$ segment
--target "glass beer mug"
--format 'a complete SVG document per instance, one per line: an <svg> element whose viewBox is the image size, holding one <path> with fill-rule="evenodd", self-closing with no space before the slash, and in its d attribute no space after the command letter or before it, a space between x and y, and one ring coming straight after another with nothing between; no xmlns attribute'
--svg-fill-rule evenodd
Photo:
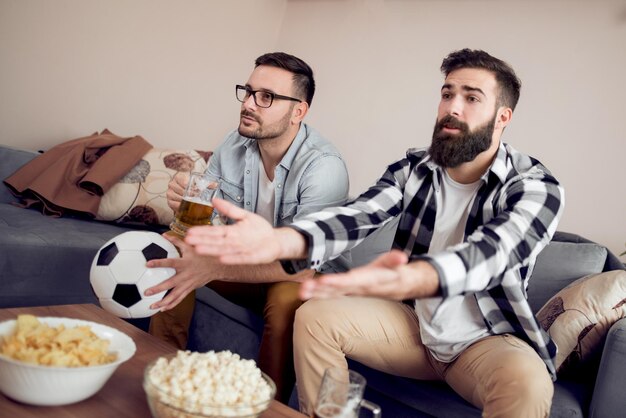
<svg viewBox="0 0 626 418"><path fill-rule="evenodd" d="M368 409L374 418L381 418L381 408L375 404L363 399L363 396L366 385L366 379L361 375L354 371L346 369L332 367L325 370L315 406L313 418L357 418L361 407Z"/></svg>
<svg viewBox="0 0 626 418"><path fill-rule="evenodd" d="M213 211L212 200L219 189L219 180L201 173L190 173L189 181L183 195L182 201L173 221L170 225L171 231L183 238L190 227L204 225L211 225L214 217Z"/></svg>

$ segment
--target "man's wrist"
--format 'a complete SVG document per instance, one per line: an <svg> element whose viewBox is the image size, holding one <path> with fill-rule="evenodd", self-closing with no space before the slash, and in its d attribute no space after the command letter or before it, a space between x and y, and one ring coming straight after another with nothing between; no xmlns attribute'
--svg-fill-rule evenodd
<svg viewBox="0 0 626 418"><path fill-rule="evenodd" d="M399 274L409 274L413 279L414 286L412 286L411 297L414 298L424 298L428 297L441 296L441 291L439 277L437 270L431 263L424 259L420 259L399 267Z"/></svg>
<svg viewBox="0 0 626 418"><path fill-rule="evenodd" d="M293 228L285 227L275 229L274 239L275 239L279 246L279 255L277 258L281 260L295 260L306 259L308 256L308 244L306 238Z"/></svg>
<svg viewBox="0 0 626 418"><path fill-rule="evenodd" d="M292 275L299 273L301 271L308 269L309 265L308 266L308 261L304 259L298 260L279 260L280 264L283 269L287 274Z"/></svg>
<svg viewBox="0 0 626 418"><path fill-rule="evenodd" d="M280 247L279 261L285 273L292 275L309 268L309 264L307 258L307 242L304 236L293 228L279 228L275 230L275 238Z"/></svg>

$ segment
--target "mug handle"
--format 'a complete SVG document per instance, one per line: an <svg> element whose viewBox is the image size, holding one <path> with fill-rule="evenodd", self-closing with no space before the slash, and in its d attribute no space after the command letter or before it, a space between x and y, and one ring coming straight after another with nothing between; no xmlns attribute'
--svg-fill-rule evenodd
<svg viewBox="0 0 626 418"><path fill-rule="evenodd" d="M374 418L381 418L382 416L381 407L374 403L364 399L360 401L360 406L364 408L369 410Z"/></svg>

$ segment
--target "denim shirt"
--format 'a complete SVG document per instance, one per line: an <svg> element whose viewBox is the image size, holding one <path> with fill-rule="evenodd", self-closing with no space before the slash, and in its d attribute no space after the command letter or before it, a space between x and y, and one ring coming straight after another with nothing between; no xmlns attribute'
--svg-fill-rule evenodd
<svg viewBox="0 0 626 418"><path fill-rule="evenodd" d="M273 224L277 227L289 224L307 214L319 211L327 207L342 205L347 201L349 186L347 167L340 154L334 146L306 124L302 123L296 137L276 168L274 174L275 203ZM262 164L257 140L242 136L235 130L229 133L210 159L206 173L220 179L220 197L246 210L256 212L259 177L259 164ZM350 258L348 252L338 259L321 266L320 271L345 271L349 266Z"/></svg>

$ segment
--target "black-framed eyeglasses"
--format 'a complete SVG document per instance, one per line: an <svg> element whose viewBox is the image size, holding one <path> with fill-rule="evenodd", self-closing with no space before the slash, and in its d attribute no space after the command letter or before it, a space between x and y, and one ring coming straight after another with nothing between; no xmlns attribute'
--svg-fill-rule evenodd
<svg viewBox="0 0 626 418"><path fill-rule="evenodd" d="M302 102L302 100L295 98L261 90L253 90L248 87L240 85L236 85L236 96L237 100L243 103L252 95L254 101L257 106L264 108L269 108L272 104L275 99L295 101L296 102Z"/></svg>

